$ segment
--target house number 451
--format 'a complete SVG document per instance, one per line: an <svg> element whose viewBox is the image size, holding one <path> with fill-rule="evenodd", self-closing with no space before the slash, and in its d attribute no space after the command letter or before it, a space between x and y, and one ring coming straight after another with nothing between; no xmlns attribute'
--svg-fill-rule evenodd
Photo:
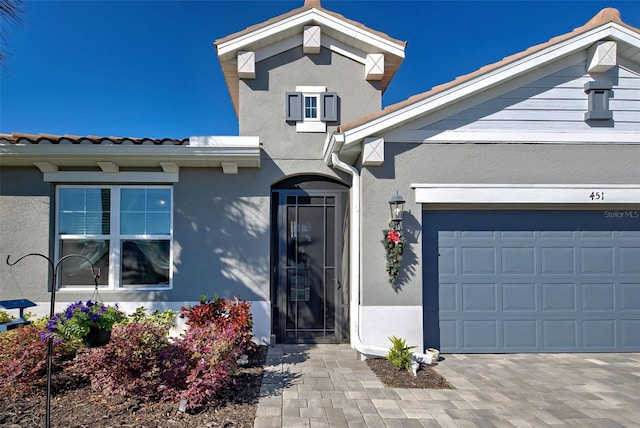
<svg viewBox="0 0 640 428"><path fill-rule="evenodd" d="M593 191L589 196L589 198L593 201L598 201L603 200L605 199L605 195L604 192L597 192Z"/></svg>

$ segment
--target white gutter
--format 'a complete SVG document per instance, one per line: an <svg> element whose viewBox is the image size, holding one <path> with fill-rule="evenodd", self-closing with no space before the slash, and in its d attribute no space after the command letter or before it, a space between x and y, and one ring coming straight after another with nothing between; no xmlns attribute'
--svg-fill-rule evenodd
<svg viewBox="0 0 640 428"><path fill-rule="evenodd" d="M190 137L188 144L177 145L171 144L154 144L150 143L136 144L129 143L117 144L108 143L100 144L91 143L89 139L85 139L79 144L64 142L57 144L41 142L37 144L22 141L14 144L0 138L0 163L4 166L31 166L35 162L48 162L57 166L95 166L99 162L112 162L122 167L160 167L162 162L171 162L183 167L219 167L222 162L234 162L240 167L260 167L261 145L258 137L243 136L245 137Z"/></svg>
<svg viewBox="0 0 640 428"><path fill-rule="evenodd" d="M327 165L332 166L332 155L340 150L344 141L344 134L336 134L338 135L332 133L328 135L325 141L323 148L323 159Z"/></svg>
<svg viewBox="0 0 640 428"><path fill-rule="evenodd" d="M337 153L332 153L331 159L334 167L352 176L352 182L350 202L350 275L350 334L351 346L359 352L366 355L381 356L385 356L388 352L388 348L365 344L361 341L360 336L359 319L360 315L359 308L360 294L362 285L360 271L361 271L360 230L360 202L361 192L360 173L356 168L340 160Z"/></svg>

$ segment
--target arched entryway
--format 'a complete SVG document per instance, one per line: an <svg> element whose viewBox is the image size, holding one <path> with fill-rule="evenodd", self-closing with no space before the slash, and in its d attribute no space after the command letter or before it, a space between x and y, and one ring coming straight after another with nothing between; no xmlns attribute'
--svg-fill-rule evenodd
<svg viewBox="0 0 640 428"><path fill-rule="evenodd" d="M349 323L348 302L348 228L347 213L349 189L346 185L332 179L318 176L298 176L283 180L272 186L272 269L271 284L273 332L280 343L338 343L348 341Z"/></svg>

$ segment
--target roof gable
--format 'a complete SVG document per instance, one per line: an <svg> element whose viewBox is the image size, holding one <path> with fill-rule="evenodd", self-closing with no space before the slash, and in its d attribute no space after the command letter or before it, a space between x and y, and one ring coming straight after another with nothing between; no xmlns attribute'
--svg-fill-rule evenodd
<svg viewBox="0 0 640 428"><path fill-rule="evenodd" d="M322 45L364 64L367 54L381 53L385 55L384 74L381 81L382 91L385 90L404 58L405 42L392 38L384 33L371 29L357 22L321 7L319 0L306 0L303 6L215 41L217 53L236 113L239 111L239 80L237 68L237 54L242 51L256 51L256 62L303 44L303 30L305 26L315 25L322 27L323 39Z"/></svg>
<svg viewBox="0 0 640 428"><path fill-rule="evenodd" d="M507 57L500 61L483 67L476 71L459 77L454 80L389 106L382 110L341 126L328 138L325 147L325 161L330 162L331 153L349 149L353 150L364 138L382 133L486 90L495 87L531 71L559 60L578 51L586 49L601 40L616 40L623 46L617 51L619 55L630 61L640 63L640 30L623 22L617 9L607 8L600 12L584 25L570 32L553 38L547 42L531 47L524 51Z"/></svg>

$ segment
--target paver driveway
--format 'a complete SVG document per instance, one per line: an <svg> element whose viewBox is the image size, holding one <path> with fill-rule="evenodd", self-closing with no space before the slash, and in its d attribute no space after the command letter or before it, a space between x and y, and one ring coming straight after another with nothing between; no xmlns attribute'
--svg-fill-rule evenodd
<svg viewBox="0 0 640 428"><path fill-rule="evenodd" d="M457 389L449 400L458 408L447 412L449 426L461 426L459 419L473 421L477 419L489 421L498 426L535 426L610 427L640 427L640 353L614 353L610 354L516 354L494 355L449 355L437 368Z"/></svg>
<svg viewBox="0 0 640 428"><path fill-rule="evenodd" d="M515 426L534 427L640 427L640 354L550 354L442 355L445 359L438 364L437 370L455 386L457 390L425 390L388 388L383 386L362 360L358 360L348 345L278 345L270 348L255 423L255 428L272 427L509 427Z"/></svg>

